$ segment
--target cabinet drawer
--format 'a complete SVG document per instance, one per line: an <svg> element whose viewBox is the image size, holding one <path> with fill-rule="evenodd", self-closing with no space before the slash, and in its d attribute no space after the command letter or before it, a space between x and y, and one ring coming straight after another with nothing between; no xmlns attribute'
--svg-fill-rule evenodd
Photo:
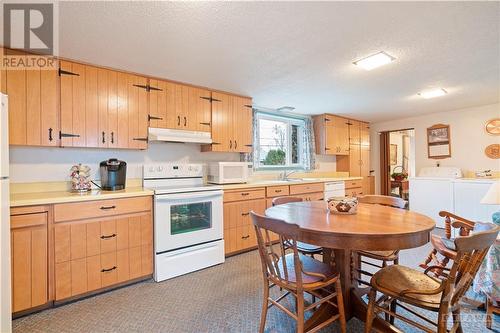
<svg viewBox="0 0 500 333"><path fill-rule="evenodd" d="M139 212L151 210L151 197L146 196L144 197L104 200L85 202L58 204L54 205L54 221L57 222L83 219L97 217L102 217Z"/></svg>
<svg viewBox="0 0 500 333"><path fill-rule="evenodd" d="M345 188L348 189L362 187L362 179L358 179L360 180L355 180L345 181Z"/></svg>
<svg viewBox="0 0 500 333"><path fill-rule="evenodd" d="M264 214L266 207L266 203L265 199L259 199L255 200L252 200L240 202L232 202L224 204L224 218L223 216L224 229L227 229L247 225L251 225L250 211L253 211L259 214Z"/></svg>
<svg viewBox="0 0 500 333"><path fill-rule="evenodd" d="M228 202L246 200L258 199L265 198L265 189L263 188L258 188L256 189L252 189L230 192L224 192L224 202Z"/></svg>
<svg viewBox="0 0 500 333"><path fill-rule="evenodd" d="M310 193L319 192L323 192L324 190L324 184L322 183L313 183L311 184L302 184L290 185L290 195L299 194Z"/></svg>
<svg viewBox="0 0 500 333"><path fill-rule="evenodd" d="M346 196L355 197L360 196L364 194L363 191L362 187L355 187L357 188L353 188L347 189L345 190L345 194Z"/></svg>
<svg viewBox="0 0 500 333"><path fill-rule="evenodd" d="M311 193L299 195L296 196L301 198L305 201L317 201L324 200L324 192L314 192L316 193Z"/></svg>
<svg viewBox="0 0 500 333"><path fill-rule="evenodd" d="M73 222L56 224L54 228L54 236L55 262L58 263L107 253L129 248L148 244L152 244L152 222L150 213L144 213L144 214L102 221L84 222Z"/></svg>
<svg viewBox="0 0 500 333"><path fill-rule="evenodd" d="M99 255L74 260L55 264L55 299L60 300L80 295L134 279L152 274L152 245L140 246Z"/></svg>
<svg viewBox="0 0 500 333"><path fill-rule="evenodd" d="M28 227L42 226L47 224L47 211L42 213L15 215L10 217L11 225L11 229L21 228Z"/></svg>
<svg viewBox="0 0 500 333"><path fill-rule="evenodd" d="M269 198L289 195L289 186L273 186L271 187L267 187L266 190L266 196Z"/></svg>

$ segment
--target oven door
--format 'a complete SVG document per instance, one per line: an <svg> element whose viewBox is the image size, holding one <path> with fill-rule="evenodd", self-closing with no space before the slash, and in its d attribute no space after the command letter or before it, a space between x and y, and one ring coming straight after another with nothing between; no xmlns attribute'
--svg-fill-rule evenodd
<svg viewBox="0 0 500 333"><path fill-rule="evenodd" d="M155 195L155 209L154 213L155 237L155 253L160 253L185 247L218 240L223 238L223 190L217 190L211 191L171 194L159 194Z"/></svg>

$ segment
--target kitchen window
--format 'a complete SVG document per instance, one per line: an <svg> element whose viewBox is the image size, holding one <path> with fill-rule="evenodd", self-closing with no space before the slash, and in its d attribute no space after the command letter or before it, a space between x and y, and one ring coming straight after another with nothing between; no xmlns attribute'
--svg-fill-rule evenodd
<svg viewBox="0 0 500 333"><path fill-rule="evenodd" d="M257 164L254 166L258 169L304 169L302 154L304 153L303 141L305 122L303 119L257 112L255 116L256 118L255 124L256 138L256 146L254 151Z"/></svg>

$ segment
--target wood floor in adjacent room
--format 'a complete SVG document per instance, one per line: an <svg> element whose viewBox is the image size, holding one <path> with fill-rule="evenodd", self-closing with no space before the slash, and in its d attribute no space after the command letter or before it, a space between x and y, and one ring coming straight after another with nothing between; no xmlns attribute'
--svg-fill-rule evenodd
<svg viewBox="0 0 500 333"><path fill-rule="evenodd" d="M28 316L15 320L13 324L14 332L55 332L59 333L66 332L162 332L166 333L183 332L199 333L204 332L258 332L262 297L262 280L260 260L257 251L251 252L228 258L224 264L160 283L151 280ZM273 308L268 313L266 332L280 333L285 332L294 332L294 322L283 313ZM484 312L465 306L463 314L468 320L464 325L464 332L487 332L484 323ZM402 251L401 264L414 267L428 254L429 245L417 249ZM348 332L363 332L363 323L355 318L348 322ZM338 325L334 324L321 332L339 332ZM495 332L500 332L499 317L495 317L494 326ZM412 332L410 328L404 326L404 332Z"/></svg>

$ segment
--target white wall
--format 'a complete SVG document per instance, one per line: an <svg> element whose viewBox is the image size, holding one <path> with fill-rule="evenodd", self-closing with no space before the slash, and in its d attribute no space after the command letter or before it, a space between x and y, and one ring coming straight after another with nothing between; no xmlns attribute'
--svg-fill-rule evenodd
<svg viewBox="0 0 500 333"><path fill-rule="evenodd" d="M10 146L10 170L11 182L65 181L69 179L69 171L72 165L80 163L91 166L92 179L99 179L99 162L114 157L127 162L127 178L142 178L142 165L146 163L179 162L191 163L216 161L239 161L239 153L218 153L212 152L200 153L200 145L194 144L170 143L150 143L148 150L141 151L137 150L115 150L80 148L50 148Z"/></svg>
<svg viewBox="0 0 500 333"><path fill-rule="evenodd" d="M429 166L435 166L438 160L442 166L454 166L459 167L464 171L470 171L490 169L494 171L500 171L500 160L489 159L484 153L485 146L495 143L500 143L500 137L488 135L484 129L485 123L490 119L500 117L500 104L487 105L419 116L371 124L370 129L371 133L371 167L375 170L377 194L380 189L380 141L378 132L411 128L415 128L415 165L417 174L422 167ZM427 149L426 128L439 123L450 125L451 143L451 158L436 160L427 158Z"/></svg>
<svg viewBox="0 0 500 333"><path fill-rule="evenodd" d="M11 183L24 182L61 181L69 180L69 170L75 164L81 163L91 166L92 179L99 179L99 162L114 157L127 162L127 178L142 178L142 164L149 163L182 162L203 163L214 161L240 161L239 153L232 153L200 152L200 145L194 144L170 143L150 143L148 150L143 151L135 150L115 150L80 148L51 148L10 146L10 169ZM336 160L334 156L316 156L316 170L324 172L336 171Z"/></svg>

